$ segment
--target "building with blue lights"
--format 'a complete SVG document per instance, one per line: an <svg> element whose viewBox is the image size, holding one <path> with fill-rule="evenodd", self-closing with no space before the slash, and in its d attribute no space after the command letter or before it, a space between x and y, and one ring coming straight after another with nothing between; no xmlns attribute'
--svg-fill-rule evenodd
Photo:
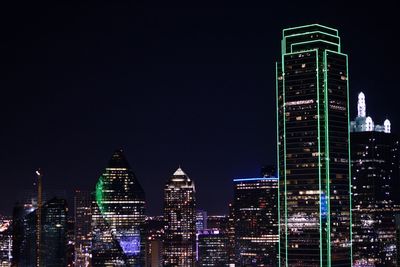
<svg viewBox="0 0 400 267"><path fill-rule="evenodd" d="M278 178L272 177L262 177L260 178L249 178L233 179L234 185L233 215L235 238L235 257L236 265L241 266L277 266L278 260L278 255L277 251L279 238L278 223Z"/></svg>
<svg viewBox="0 0 400 267"><path fill-rule="evenodd" d="M144 228L145 220L145 195L143 190L124 155L122 150L117 150L112 156L107 167L100 177L96 186L96 190L94 200L92 206L92 266L144 266L145 262L145 248L144 244L145 240Z"/></svg>

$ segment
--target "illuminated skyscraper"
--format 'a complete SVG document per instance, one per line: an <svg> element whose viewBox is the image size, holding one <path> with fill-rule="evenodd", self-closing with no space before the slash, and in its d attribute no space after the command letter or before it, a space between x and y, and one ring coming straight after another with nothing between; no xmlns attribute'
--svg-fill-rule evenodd
<svg viewBox="0 0 400 267"><path fill-rule="evenodd" d="M96 186L95 199L92 206L92 266L144 266L144 243L145 241L143 228L145 220L145 195L143 190L125 157L122 150L117 150L112 156L107 167L100 177Z"/></svg>
<svg viewBox="0 0 400 267"><path fill-rule="evenodd" d="M12 235L10 227L12 221L8 218L4 217L0 214L0 267L9 267L11 266L12 254L11 255L12 249Z"/></svg>
<svg viewBox="0 0 400 267"><path fill-rule="evenodd" d="M92 200L90 192L80 190L76 190L74 198L75 206L74 218L75 218L74 230L75 242L75 267L83 267L90 266L91 262L91 223L92 219L91 208Z"/></svg>
<svg viewBox="0 0 400 267"><path fill-rule="evenodd" d="M198 252L198 266L228 266L229 259L228 250L228 242L229 242L227 234L216 229L205 229L197 232Z"/></svg>
<svg viewBox="0 0 400 267"><path fill-rule="evenodd" d="M274 177L263 177L257 178L234 179L234 218L235 240L236 264L239 266L277 266L278 260L278 243L279 239L278 224L278 178Z"/></svg>
<svg viewBox="0 0 400 267"><path fill-rule="evenodd" d="M196 221L195 188L194 182L179 167L165 185L164 194L164 218L166 222L164 240L164 266L192 267L195 265L196 253Z"/></svg>
<svg viewBox="0 0 400 267"><path fill-rule="evenodd" d="M374 125L371 117L366 117L366 112L365 95L361 92L358 97L358 110L362 110L352 123L351 142L352 175L353 195L353 247L354 261L356 266L365 266L362 264L369 264L375 266L395 266L396 262L396 235L395 214L398 210L396 204L399 193L399 140L397 136L391 132L389 120L385 120L384 126Z"/></svg>
<svg viewBox="0 0 400 267"><path fill-rule="evenodd" d="M348 72L347 55L341 52L341 43L337 30L317 24L283 29L282 50L281 60L276 64L277 120L278 156L280 184L280 266L351 266L351 188L349 159Z"/></svg>

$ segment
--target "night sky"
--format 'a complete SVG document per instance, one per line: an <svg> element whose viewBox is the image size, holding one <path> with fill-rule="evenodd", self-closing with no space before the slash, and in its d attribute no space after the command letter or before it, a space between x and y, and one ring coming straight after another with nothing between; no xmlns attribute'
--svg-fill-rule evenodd
<svg viewBox="0 0 400 267"><path fill-rule="evenodd" d="M352 115L356 114L356 94L362 89L366 94L367 112L379 124L387 117L391 120L394 133L400 129L400 117L398 113L399 70L398 9L393 5L364 4L354 7L338 3L328 9L322 4L306 4L302 1L269 4L266 0L259 5L248 1L228 5L198 6L191 1L178 5L134 1L116 2L105 4L98 2L77 4L72 1L6 1L0 3L0 121L0 214L11 214L13 205L24 191L33 189L34 172L37 167L43 168L45 188L65 190L71 200L74 189L93 190L98 178L115 149L123 148L146 193L148 214L161 214L164 184L179 165L196 183L198 206L212 214L227 212L227 206L232 197L232 178L258 176L263 165L275 163L276 146L275 109L275 62L279 57L282 28L312 23L320 23L339 29L343 51L349 55Z"/></svg>

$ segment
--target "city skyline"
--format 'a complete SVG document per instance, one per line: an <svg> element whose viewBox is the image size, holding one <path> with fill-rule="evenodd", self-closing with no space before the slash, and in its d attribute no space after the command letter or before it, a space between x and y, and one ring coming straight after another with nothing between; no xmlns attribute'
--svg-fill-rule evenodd
<svg viewBox="0 0 400 267"><path fill-rule="evenodd" d="M393 29L384 23L392 19L386 5L374 9L375 14L385 11L384 21L357 20L356 6L326 8L322 5L276 4L268 6L198 8L192 4L177 7L151 6L137 2L126 4L105 3L91 4L52 3L17 6L7 3L11 25L4 34L4 62L10 66L0 73L0 86L5 88L0 113L4 127L0 160L5 167L0 175L8 176L0 188L0 266L75 266L79 267L126 266L172 267L217 266L327 266L397 266L399 262L400 222L400 177L397 103L396 54L387 49ZM286 16L267 16L261 11L284 11ZM360 10L373 10L368 5ZM2 211L5 206L13 213ZM17 10L16 19L11 15Z"/></svg>
<svg viewBox="0 0 400 267"><path fill-rule="evenodd" d="M70 197L75 189L87 190L93 188L109 153L122 146L148 194L148 214L161 214L163 185L169 174L180 165L192 175L198 189L198 206L212 213L227 213L227 205L232 196L231 185L234 177L257 176L262 165L275 164L275 131L269 131L275 120L274 99L274 62L279 51L280 30L286 27L317 22L339 28L346 47L346 52L352 56L349 65L351 72L351 113L355 114L355 95L362 90L372 99L369 108L380 123L389 115L395 131L400 119L396 117L394 70L395 54L390 61L387 54L374 58L373 65L385 65L385 70L369 70L364 57L369 51L379 50L392 39L387 33L391 32L390 15L382 21L363 20L350 9L340 10L341 18L337 18L334 11L314 16L297 15L292 19L279 19L276 24L269 24L263 12L270 9L247 9L240 12L235 8L196 11L192 8L170 9L172 17L164 27L159 20L167 18L162 8L135 7L150 17L146 20L131 7L124 11L118 6L112 6L110 18L122 16L107 28L106 21L97 28L87 20L99 21L106 7L100 5L86 16L87 6L81 6L76 10L77 20L68 20L66 15L73 7L54 4L43 11L35 10L44 17L43 21L37 20L31 25L32 16L24 9L26 18L21 19L12 29L24 29L17 38L7 30L2 45L12 53L3 56L1 85L6 92L1 110L4 125L2 143L3 149L0 155L4 168L0 178L6 182L0 189L1 200L0 213L10 215L19 189L33 188L36 167L44 168L44 184L49 187L65 189ZM122 37L126 31L129 36L135 33L145 41L135 46L135 38ZM244 18L235 21L239 13L244 12ZM391 11L378 6L376 12ZM306 15L321 8L315 5ZM193 33L187 33L187 27L194 27ZM105 43L94 42L104 36ZM125 26L119 30L115 27L126 22ZM10 15L17 10L11 4ZM296 14L296 10L288 10L288 15ZM72 32L81 26L78 36ZM189 26L180 26L182 21L187 21ZM48 26L47 21L54 21L54 26ZM219 35L224 26L228 31ZM35 29L36 23L40 29L38 35ZM381 32L380 38L371 38ZM216 188L210 187L216 180ZM371 11L367 5L363 10ZM143 32L154 32L154 36ZM237 27L244 22L244 28ZM109 87L112 93L105 93ZM82 42L76 42L82 36Z"/></svg>

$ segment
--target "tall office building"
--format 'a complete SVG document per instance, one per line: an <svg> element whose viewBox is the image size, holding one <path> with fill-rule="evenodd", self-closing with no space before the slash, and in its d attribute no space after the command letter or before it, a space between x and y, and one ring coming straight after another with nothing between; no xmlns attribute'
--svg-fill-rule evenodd
<svg viewBox="0 0 400 267"><path fill-rule="evenodd" d="M42 247L40 257L40 266L53 267L67 265L67 241L66 237L67 227L67 205L64 199L53 198L43 204L41 213L42 217L41 224L41 245ZM25 267L29 267L36 266L37 250L36 252L37 208L28 204L23 205L18 205L14 208L13 221L13 237L12 266Z"/></svg>
<svg viewBox="0 0 400 267"><path fill-rule="evenodd" d="M236 263L239 266L276 266L278 262L278 244L279 240L278 221L278 178L274 177L263 177L259 178L234 179L234 223L235 241Z"/></svg>
<svg viewBox="0 0 400 267"><path fill-rule="evenodd" d="M145 267L163 267L163 238L165 223L163 216L155 216L153 217L147 217L145 226L146 238L146 250L145 248L146 254L146 258Z"/></svg>
<svg viewBox="0 0 400 267"><path fill-rule="evenodd" d="M351 124L351 150L353 197L353 246L354 262L356 266L364 266L366 263L374 266L396 266L396 236L395 213L399 211L396 205L399 192L399 140L397 136L391 132L389 120L386 119L383 125L378 125L374 124L372 118L366 115L366 110L365 95L361 92L358 97L358 113L355 119Z"/></svg>
<svg viewBox="0 0 400 267"><path fill-rule="evenodd" d="M75 246L75 267L87 267L91 265L91 223L92 219L91 208L92 199L91 197L91 193L87 191L77 190L76 189L74 199L74 214L75 222L74 226Z"/></svg>
<svg viewBox="0 0 400 267"><path fill-rule="evenodd" d="M228 266L229 260L228 249L228 238L227 234L216 229L205 229L197 232L198 252L197 250L198 263L197 266Z"/></svg>
<svg viewBox="0 0 400 267"><path fill-rule="evenodd" d="M41 234L42 242L41 244L42 248L42 256L43 266L50 267L63 266L67 266L67 214L68 210L66 200L62 199L54 198L47 201L43 206L42 217L42 236Z"/></svg>
<svg viewBox="0 0 400 267"><path fill-rule="evenodd" d="M187 176L185 172L179 167L165 185L164 194L164 218L166 222L164 240L164 266L192 267L195 265L196 253L196 215L195 188L194 181Z"/></svg>
<svg viewBox="0 0 400 267"><path fill-rule="evenodd" d="M0 267L9 267L11 266L12 256L12 235L10 227L11 223L11 219L0 215Z"/></svg>
<svg viewBox="0 0 400 267"><path fill-rule="evenodd" d="M144 266L144 246L145 238L143 229L145 220L145 195L143 190L125 157L122 150L116 150L112 156L106 168L100 177L96 186L95 199L92 205L92 266Z"/></svg>
<svg viewBox="0 0 400 267"><path fill-rule="evenodd" d="M347 55L342 53L340 38L337 30L317 24L312 24L283 30L281 57L276 66L278 162L280 182L280 266L352 266L351 240L351 193L349 141L348 73Z"/></svg>
<svg viewBox="0 0 400 267"><path fill-rule="evenodd" d="M67 244L66 251L67 255L66 258L67 267L72 267L77 266L75 263L75 222L73 218L69 217L67 220L66 240Z"/></svg>

